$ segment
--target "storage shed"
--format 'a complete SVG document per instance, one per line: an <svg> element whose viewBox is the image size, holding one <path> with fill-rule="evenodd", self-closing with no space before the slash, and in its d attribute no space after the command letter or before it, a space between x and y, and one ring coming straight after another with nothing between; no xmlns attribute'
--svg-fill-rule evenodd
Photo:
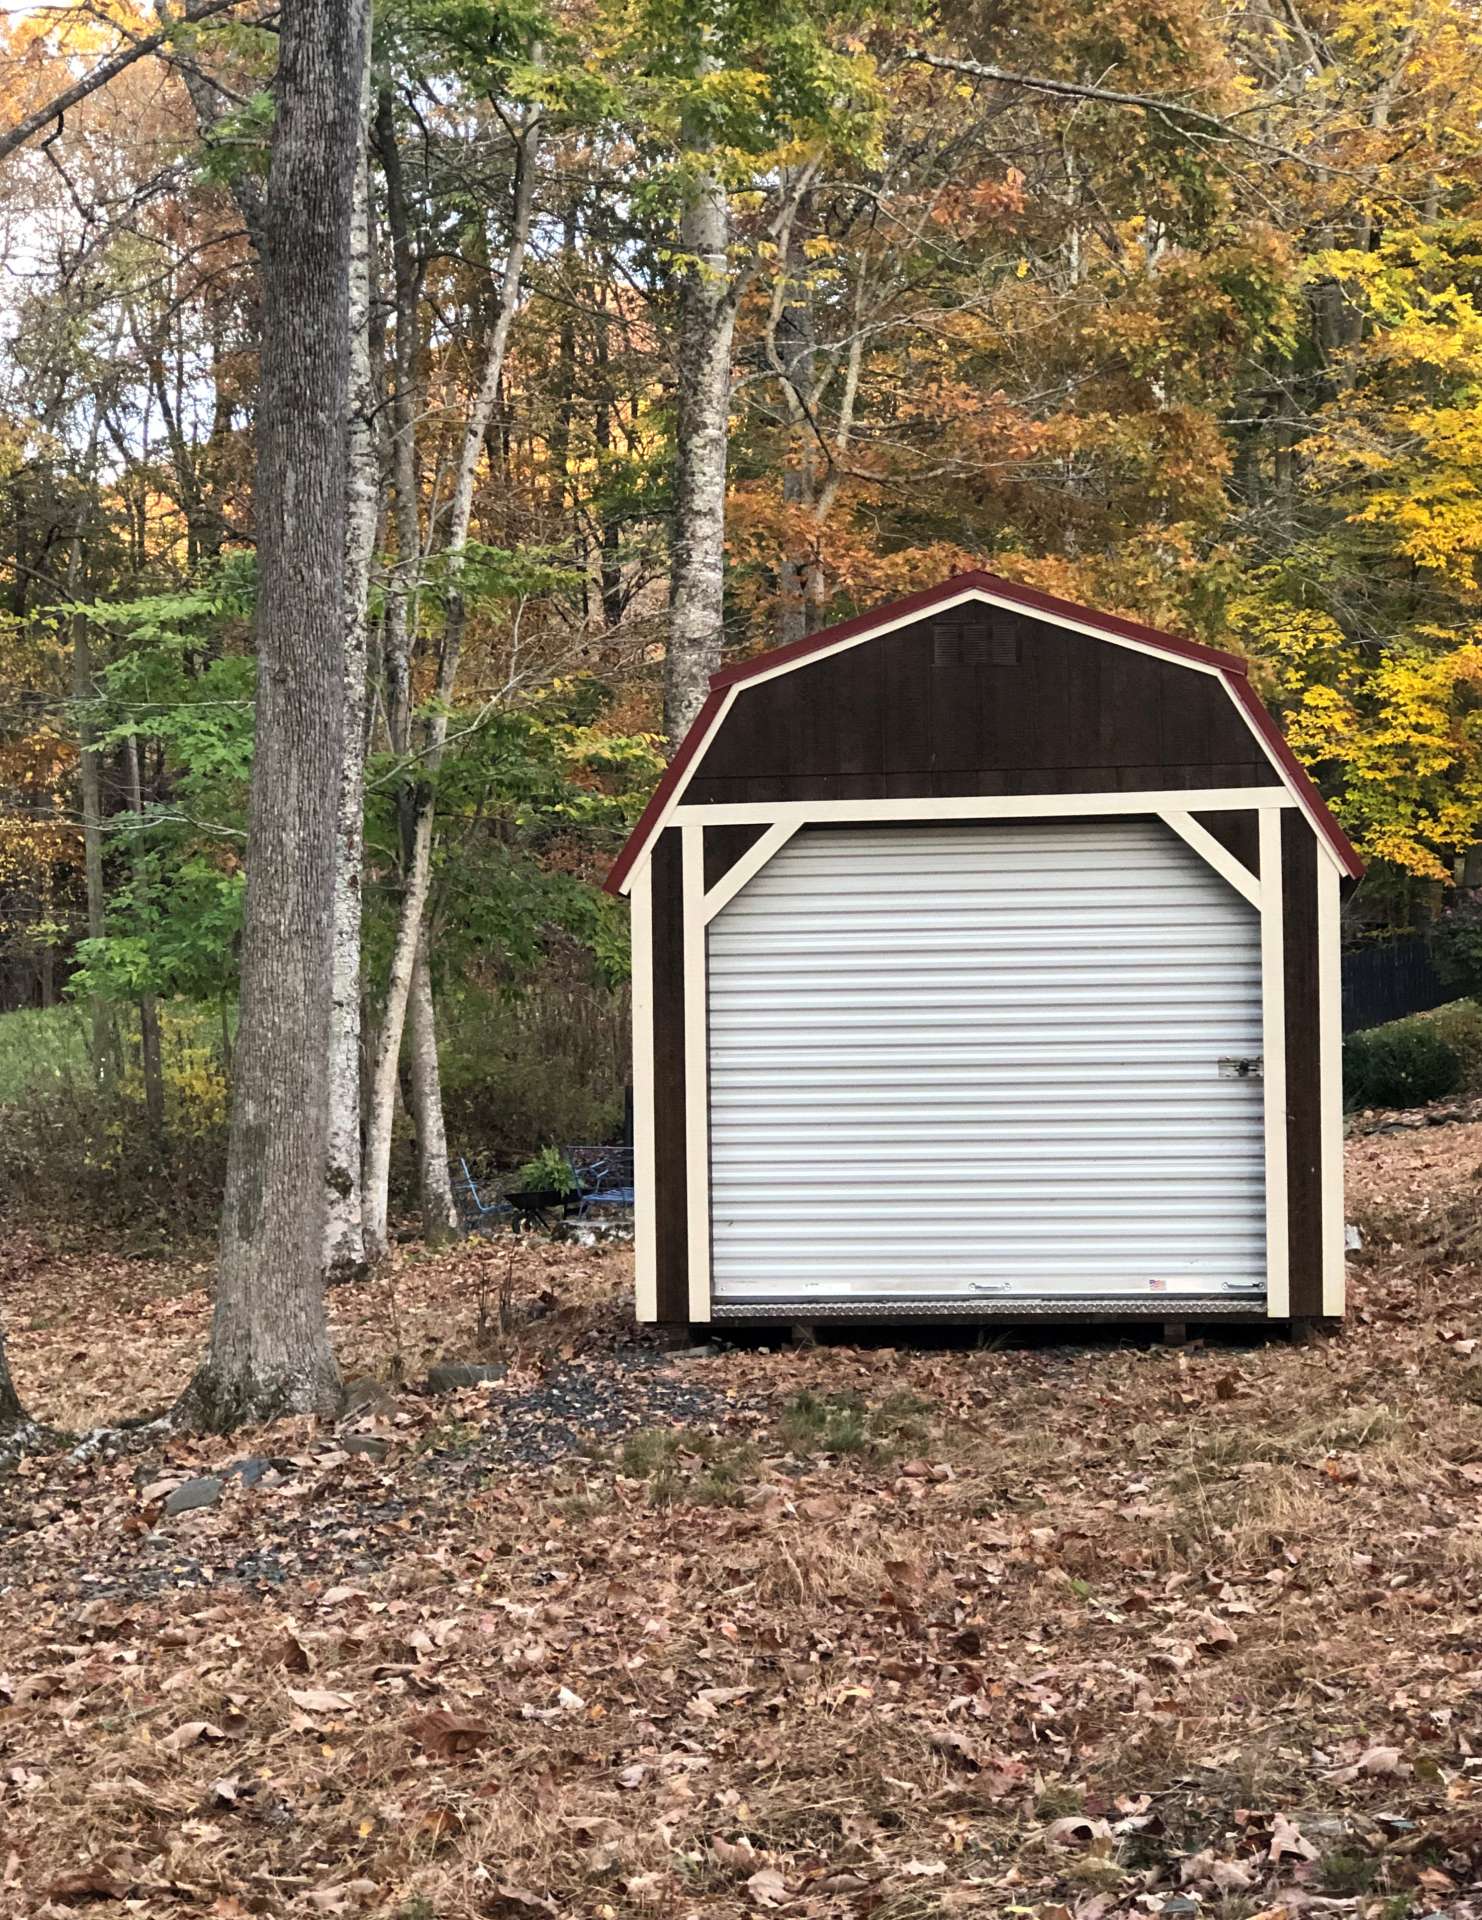
<svg viewBox="0 0 1482 1920"><path fill-rule="evenodd" d="M1343 1312L1339 898L1361 863L1231 655L972 572L722 672L607 881L632 904L638 1315L651 1322L1038 1317L1308 1320Z"/></svg>

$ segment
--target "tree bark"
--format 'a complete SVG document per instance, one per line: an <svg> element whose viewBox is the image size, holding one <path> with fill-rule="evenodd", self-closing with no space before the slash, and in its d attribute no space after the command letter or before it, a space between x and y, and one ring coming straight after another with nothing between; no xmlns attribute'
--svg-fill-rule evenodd
<svg viewBox="0 0 1482 1920"><path fill-rule="evenodd" d="M140 1029L141 1067L145 1096L145 1112L152 1140L158 1146L163 1140L166 1123L166 1112L161 1033L157 999L151 994L142 994L138 1002Z"/></svg>
<svg viewBox="0 0 1482 1920"><path fill-rule="evenodd" d="M0 1326L0 1434L27 1424L27 1418L13 1384L8 1365L3 1326Z"/></svg>
<svg viewBox="0 0 1482 1920"><path fill-rule="evenodd" d="M163 1142L166 1122L166 1110L160 1023L156 995L146 991L139 996L140 1052L146 1111L152 1138L157 1146ZM125 742L125 761L131 810L137 822L143 811L142 784L137 737L130 733Z"/></svg>
<svg viewBox="0 0 1482 1920"><path fill-rule="evenodd" d="M376 403L370 346L371 294L369 180L367 133L370 99L369 35L361 74L359 157L355 175L349 275L350 350L344 648L344 742L334 880L331 1032L328 1077L329 1106L324 1266L327 1283L354 1278L366 1270L361 1193L360 1005L369 588L379 510L379 472L374 433Z"/></svg>
<svg viewBox="0 0 1482 1920"><path fill-rule="evenodd" d="M217 137L219 125L227 106L227 96L214 86L194 57L189 54L176 54L174 59L192 106L203 145L209 151ZM253 169L232 169L230 190L254 252L260 260L265 259L267 250L265 198L262 181ZM155 12L162 20L167 18L164 0L155 0ZM226 5L234 5L238 0L226 0Z"/></svg>
<svg viewBox="0 0 1482 1920"><path fill-rule="evenodd" d="M425 932L414 965L408 1012L411 1106L417 1141L424 1239L430 1244L439 1245L459 1236L460 1224L450 1176L437 1047L435 1009Z"/></svg>
<svg viewBox="0 0 1482 1920"><path fill-rule="evenodd" d="M86 614L78 610L71 618L72 642L71 693L76 709L79 746L79 780L83 836L87 938L98 941L106 935L106 900L104 882L100 767L91 724L85 717L86 705L95 697L89 624ZM102 996L90 995L90 1063L95 1084L102 1085L112 1080L115 1063L111 1011ZM67 576L68 593L75 603L82 591L84 516L81 512L72 537Z"/></svg>
<svg viewBox="0 0 1482 1920"><path fill-rule="evenodd" d="M717 174L705 173L693 183L681 219L680 244L685 257L681 293L669 635L665 666L665 726L671 748L678 746L707 697L709 676L720 666L723 636L725 501L732 345L736 310L729 266L730 212L726 188Z"/></svg>
<svg viewBox="0 0 1482 1920"><path fill-rule="evenodd" d="M599 508L600 528L599 580L602 627L610 629L619 625L625 609L621 565L621 529L616 511L605 499ZM596 292L596 335L595 356L598 395L594 415L594 441L598 452L597 471L599 488L607 483L604 457L610 453L613 443L611 398L608 387L610 324L602 288Z"/></svg>
<svg viewBox="0 0 1482 1920"><path fill-rule="evenodd" d="M350 234L360 139L359 99L366 17L364 0L282 0L275 123L268 180L257 492L259 690L249 826L240 1019L215 1308L207 1356L178 1408L178 1417L218 1431L291 1413L329 1413L338 1403L340 1378L328 1336L322 1284L335 860L343 745Z"/></svg>
<svg viewBox="0 0 1482 1920"><path fill-rule="evenodd" d="M541 122L539 108L529 109L518 141L510 236L500 286L487 337L480 387L465 424L444 549L448 564L449 593L432 712L427 722L402 819L408 827L403 887L373 1070L366 1140L363 1215L367 1258L383 1258L388 1246L388 1189L399 1059L430 886L435 806L435 780L446 742L449 705L455 691L467 612L458 585L469 536L477 471L498 393L518 296L531 223L535 162Z"/></svg>
<svg viewBox="0 0 1482 1920"><path fill-rule="evenodd" d="M411 750L410 650L416 588L422 557L422 536L418 499L416 428L420 410L417 327L423 272L414 243L391 94L383 89L377 104L376 143L386 186L386 220L393 277L395 325L390 404L390 461L396 556L387 580L383 649L387 738L392 753L405 757Z"/></svg>
<svg viewBox="0 0 1482 1920"><path fill-rule="evenodd" d="M767 340L769 356L778 372L788 424L782 491L784 506L794 510L787 515L779 571L779 644L790 645L807 636L809 556L800 550L799 525L803 509L813 506L816 435L804 405L815 401L812 296L806 282L806 259L802 248L803 206L801 196L785 209L784 231L779 237L779 270Z"/></svg>

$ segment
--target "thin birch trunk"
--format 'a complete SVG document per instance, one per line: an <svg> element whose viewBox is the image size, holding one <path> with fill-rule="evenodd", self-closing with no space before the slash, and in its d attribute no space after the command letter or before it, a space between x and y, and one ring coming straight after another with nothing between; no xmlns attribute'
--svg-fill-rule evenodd
<svg viewBox="0 0 1482 1920"><path fill-rule="evenodd" d="M598 569L602 626L609 629L619 625L624 611L621 559L621 531L617 514L609 502L604 501L599 509L600 529L599 539L600 557ZM598 378L598 392L593 425L594 439L598 452L598 484L605 482L604 458L613 446L612 407L607 388L609 360L609 323L603 290L599 288L596 295L596 363Z"/></svg>
<svg viewBox="0 0 1482 1920"><path fill-rule="evenodd" d="M416 1133L424 1238L434 1246L458 1237L460 1223L451 1183L437 1048L435 1010L425 931L415 959L408 1008L408 1043L412 1116Z"/></svg>
<svg viewBox="0 0 1482 1920"><path fill-rule="evenodd" d="M801 281L807 269L799 231L817 165L811 162L789 179L773 233L784 268L776 284L765 342L769 360L781 386L791 446L783 490L784 501L797 509L785 529L788 546L779 570L782 607L781 632L784 642L804 637L821 625L828 596L821 555L824 528L837 498L852 437L862 367L864 275L856 277L841 395L832 432L825 437L821 421L824 394L839 373L838 346L821 352L817 341L809 290Z"/></svg>
<svg viewBox="0 0 1482 1920"><path fill-rule="evenodd" d="M419 514L416 433L420 399L418 375L417 326L423 276L413 243L391 95L383 90L377 104L376 139L386 186L386 215L393 277L395 328L392 374L390 459L396 558L388 576L382 650L387 738L392 753L405 758L411 751L410 649L415 623L415 596L422 555L422 534ZM402 835L409 836L411 819L403 808Z"/></svg>
<svg viewBox="0 0 1482 1920"><path fill-rule="evenodd" d="M152 1136L157 1145L163 1142L166 1121L164 1081L160 1025L156 995L146 991L139 996L138 1006L140 1029L141 1068L144 1084L146 1112ZM125 761L131 810L137 822L142 813L142 785L137 737L130 733L125 742Z"/></svg>
<svg viewBox="0 0 1482 1920"><path fill-rule="evenodd" d="M529 236L541 112L533 106L527 114L517 146L511 233L497 302L487 338L481 383L465 426L449 512L446 548L449 594L433 704L421 744L417 777L410 785L410 827L398 922L389 970L372 1080L366 1143L363 1213L367 1257L378 1260L387 1250L389 1175L399 1056L430 885L435 806L435 782L446 741L449 707L456 685L467 614L458 582L468 541L477 471L500 386Z"/></svg>
<svg viewBox="0 0 1482 1920"><path fill-rule="evenodd" d="M782 553L779 565L779 642L786 646L804 638L808 630L807 586L808 554L800 551L801 509L812 505L815 488L816 431L807 409L816 402L812 303L802 242L803 195L798 194L785 203L778 233L779 267L767 333L767 352L779 379L788 425L782 495L786 509Z"/></svg>
<svg viewBox="0 0 1482 1920"><path fill-rule="evenodd" d="M360 999L369 587L378 518L379 474L374 434L376 402L371 361L371 289L368 133L370 98L369 36L360 89L360 153L355 175L349 274L350 350L344 648L344 755L339 801L334 903L331 1031L328 1074L329 1105L324 1272L330 1284L365 1272L361 1190Z"/></svg>
<svg viewBox="0 0 1482 1920"><path fill-rule="evenodd" d="M268 180L257 479L259 693L250 806L240 1024L216 1296L208 1353L177 1409L177 1418L217 1430L290 1413L331 1413L339 1400L339 1374L328 1336L322 1280L336 840L343 754L347 423L350 369L349 271L355 174L360 151L359 85L367 21L364 0L282 0L275 123Z"/></svg>
<svg viewBox="0 0 1482 1920"><path fill-rule="evenodd" d="M705 702L710 675L720 666L723 638L725 503L732 350L736 308L729 267L730 211L725 185L716 173L703 173L691 186L681 219L680 246L686 257L681 292L669 637L665 665L665 726L671 748L677 747Z"/></svg>
<svg viewBox="0 0 1482 1920"><path fill-rule="evenodd" d="M86 925L89 939L102 939L106 932L100 765L86 708L95 696L89 620L80 609L71 618L72 659L71 692L76 711L79 747L79 779L83 834ZM90 995L90 1062L95 1083L102 1086L112 1080L115 1066L114 1029L110 1009L101 995ZM73 531L67 570L67 591L75 605L82 591L84 507Z"/></svg>

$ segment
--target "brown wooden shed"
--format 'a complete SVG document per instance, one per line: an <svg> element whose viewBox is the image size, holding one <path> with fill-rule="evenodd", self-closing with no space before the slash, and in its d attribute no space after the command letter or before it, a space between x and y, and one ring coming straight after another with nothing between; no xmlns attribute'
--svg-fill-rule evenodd
<svg viewBox="0 0 1482 1920"><path fill-rule="evenodd" d="M1339 899L1361 863L1250 686L1242 659L972 572L722 672L607 882L632 906L638 1317L650 1322L1033 1317L1309 1319L1343 1312Z"/></svg>

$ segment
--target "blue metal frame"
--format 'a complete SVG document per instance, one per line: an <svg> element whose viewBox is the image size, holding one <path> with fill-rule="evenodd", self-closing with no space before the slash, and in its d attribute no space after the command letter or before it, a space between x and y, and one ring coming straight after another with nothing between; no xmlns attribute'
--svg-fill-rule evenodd
<svg viewBox="0 0 1482 1920"><path fill-rule="evenodd" d="M564 1209L582 1216L593 1210L606 1207L631 1208L636 1204L632 1148L600 1146L569 1146L562 1153L577 1179L577 1188ZM451 1184L467 1230L474 1231L492 1220L515 1220L521 1209L500 1193L483 1193L465 1156L457 1158L458 1175Z"/></svg>
<svg viewBox="0 0 1482 1920"><path fill-rule="evenodd" d="M465 1224L472 1230L491 1217L511 1217L513 1210L508 1201L497 1195L487 1200L481 1192L465 1157L459 1156L458 1164L460 1178L453 1183L456 1201L465 1218Z"/></svg>
<svg viewBox="0 0 1482 1920"><path fill-rule="evenodd" d="M632 1208L635 1203L635 1181L632 1147L570 1146L563 1149L564 1155L576 1176L578 1184L577 1212L582 1215L595 1208L611 1206Z"/></svg>

